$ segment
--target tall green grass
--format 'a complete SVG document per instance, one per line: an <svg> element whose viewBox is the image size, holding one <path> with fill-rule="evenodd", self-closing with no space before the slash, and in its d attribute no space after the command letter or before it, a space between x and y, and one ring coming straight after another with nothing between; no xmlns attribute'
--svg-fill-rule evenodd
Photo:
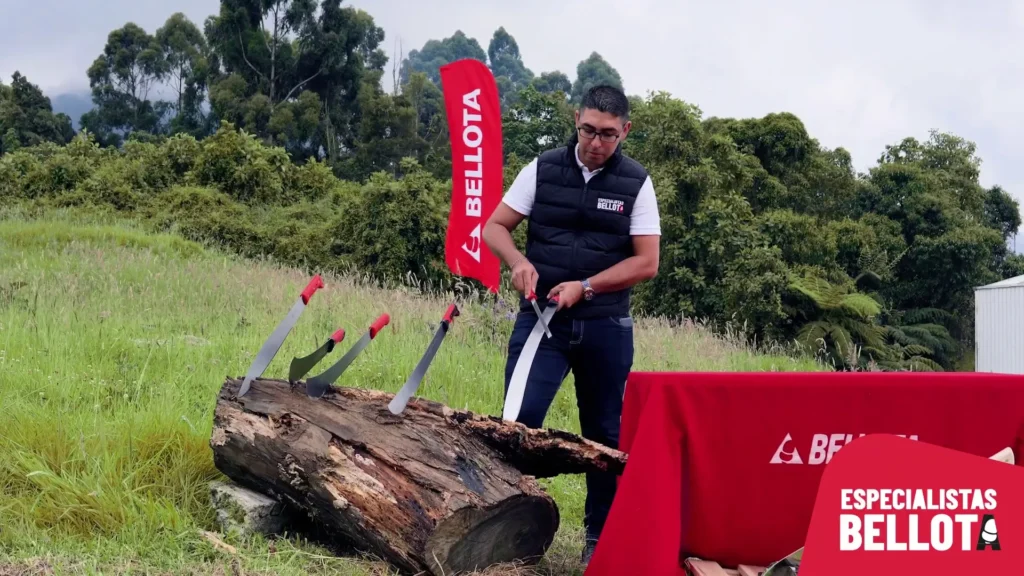
<svg viewBox="0 0 1024 576"><path fill-rule="evenodd" d="M383 564L333 556L300 540L225 540L239 549L236 555L217 551L198 531L216 529L207 483L218 477L208 444L216 395L226 376L242 376L264 339L278 323L309 279L306 274L264 262L247 262L208 250L175 236L152 235L111 223L83 223L70 219L29 220L9 216L0 222L0 469L0 561L15 562L41 558L57 570L76 573L165 572L179 573L386 574ZM391 315L390 323L345 374L339 384L397 391L421 355L449 302L419 295L414 288L383 290L349 277L325 276L326 288L317 293L265 375L284 378L290 358L308 353L339 327L347 331L345 350L381 312ZM457 407L500 415L505 345L512 326L509 307L489 302L462 302L462 313L435 359L419 393ZM661 321L637 319L637 370L815 370L815 364L762 355L710 335L696 325L673 326ZM576 574L584 488L582 477L565 476L547 482L563 514L563 528L540 573L553 575ZM571 376L554 402L546 425L579 432Z"/></svg>

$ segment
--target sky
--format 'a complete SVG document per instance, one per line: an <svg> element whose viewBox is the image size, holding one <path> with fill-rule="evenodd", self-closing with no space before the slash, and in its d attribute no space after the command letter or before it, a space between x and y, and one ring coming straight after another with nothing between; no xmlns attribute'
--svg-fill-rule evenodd
<svg viewBox="0 0 1024 576"><path fill-rule="evenodd" d="M642 95L650 91L666 91L701 108L705 116L756 117L787 110L801 118L811 135L828 148L844 147L852 154L856 169L865 170L875 164L884 147L909 136L927 140L930 129L951 132L975 142L982 161L982 185L1001 185L1024 205L1024 163L1018 161L1024 116L1017 111L1024 94L1024 2L986 0L972 6L964 0L901 0L849 2L814 0L720 0L715 2L684 0L515 0L347 0L343 3L365 9L386 32L385 49L392 55L399 40L405 53L432 38L445 38L460 29L486 49L493 32L501 25L517 40L525 64L536 73L560 69L574 80L576 65L596 50L620 72L627 93ZM153 0L0 0L0 75L6 83L18 69L52 98L63 92L89 90L85 70L102 50L109 32L131 20L152 33L176 10L198 23L219 10L219 0L168 0L163 9Z"/></svg>

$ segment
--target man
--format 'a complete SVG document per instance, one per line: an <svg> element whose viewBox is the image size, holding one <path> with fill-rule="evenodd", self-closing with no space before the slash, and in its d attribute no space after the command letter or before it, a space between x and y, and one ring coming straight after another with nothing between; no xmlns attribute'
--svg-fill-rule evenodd
<svg viewBox="0 0 1024 576"><path fill-rule="evenodd" d="M621 90L608 86L596 86L586 93L575 115L576 131L567 145L541 154L521 171L482 231L485 242L511 269L513 286L524 296L534 292L542 310L548 298L559 295L557 310L550 323L551 338L542 338L531 366L518 421L535 428L541 427L549 407L569 370L573 372L582 436L618 449L620 418L626 378L633 364L633 326L630 310L631 286L655 276L659 265L660 220L651 178L638 162L622 154L621 145L631 128L628 100ZM588 474L585 509L586 545L583 552L584 563L590 559L616 492L616 476L609 474ZM510 341L505 373L505 394L519 355L538 319L531 304L523 297ZM510 233L529 216L526 253L519 253Z"/></svg>

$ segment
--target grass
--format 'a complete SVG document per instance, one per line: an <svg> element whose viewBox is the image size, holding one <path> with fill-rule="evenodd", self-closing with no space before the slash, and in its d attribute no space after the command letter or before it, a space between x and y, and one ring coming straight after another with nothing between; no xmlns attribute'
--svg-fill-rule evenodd
<svg viewBox="0 0 1024 576"><path fill-rule="evenodd" d="M0 574L15 573L334 574L353 575L390 574L384 565L357 558L337 558L302 540L223 539L238 551L226 554L201 535L200 530L216 531L207 482L219 478L208 444L216 395L225 377L243 375L254 354L308 281L307 274L266 263L241 261L174 236L153 235L119 224L57 219L31 220L9 213L0 222L0 400L5 418L0 433ZM325 276L326 288L318 292L265 375L284 378L290 358L310 352L340 326L353 342L380 313L389 312L392 321L343 377L342 384L397 391L425 348L448 301L418 295L414 289L386 290L370 286L356 278ZM504 350L512 324L509 308L468 301L431 368L419 393L455 407L500 415ZM665 321L637 319L635 370L816 370L814 363L756 354L693 325L671 326ZM545 482L559 503L564 520L558 538L537 573L558 576L582 573L577 563L584 491L583 477L565 476ZM555 401L545 425L578 432L571 376Z"/></svg>

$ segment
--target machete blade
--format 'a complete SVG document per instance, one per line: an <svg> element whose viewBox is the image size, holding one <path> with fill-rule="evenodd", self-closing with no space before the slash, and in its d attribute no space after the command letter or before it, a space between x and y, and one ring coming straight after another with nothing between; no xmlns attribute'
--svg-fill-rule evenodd
<svg viewBox="0 0 1024 576"><path fill-rule="evenodd" d="M256 378L260 377L276 355L284 341L302 313L317 290L324 287L321 277L316 274L304 289L286 317L279 324L262 346L247 372L239 391L238 396L240 397L246 394L250 387L251 382Z"/></svg>
<svg viewBox="0 0 1024 576"><path fill-rule="evenodd" d="M314 398L321 398L330 386L342 374L358 355L371 341L383 327L389 323L390 319L389 315L385 313L377 318L367 331L339 361L322 373L307 380L306 385L307 395Z"/></svg>
<svg viewBox="0 0 1024 576"><path fill-rule="evenodd" d="M503 411L503 419L510 421L516 421L520 411L527 381L534 358L544 332L544 328L556 311L559 297L556 293L549 303L535 325L521 351L510 380Z"/></svg>
<svg viewBox="0 0 1024 576"><path fill-rule="evenodd" d="M442 319L440 325L435 333L429 346L412 373L398 393L389 404L389 410L396 415L400 414L405 408L409 400L417 390L427 370L456 316L459 316L460 312L455 304L451 304Z"/></svg>
<svg viewBox="0 0 1024 576"><path fill-rule="evenodd" d="M344 339L345 334L344 330L339 328L322 346L308 356L300 358L293 358L289 371L289 382L293 384L303 377L307 373L327 354L333 351L334 347Z"/></svg>
<svg viewBox="0 0 1024 576"><path fill-rule="evenodd" d="M528 298L547 337L551 338L552 336L546 320L545 320L537 302L535 293L531 291Z"/></svg>

